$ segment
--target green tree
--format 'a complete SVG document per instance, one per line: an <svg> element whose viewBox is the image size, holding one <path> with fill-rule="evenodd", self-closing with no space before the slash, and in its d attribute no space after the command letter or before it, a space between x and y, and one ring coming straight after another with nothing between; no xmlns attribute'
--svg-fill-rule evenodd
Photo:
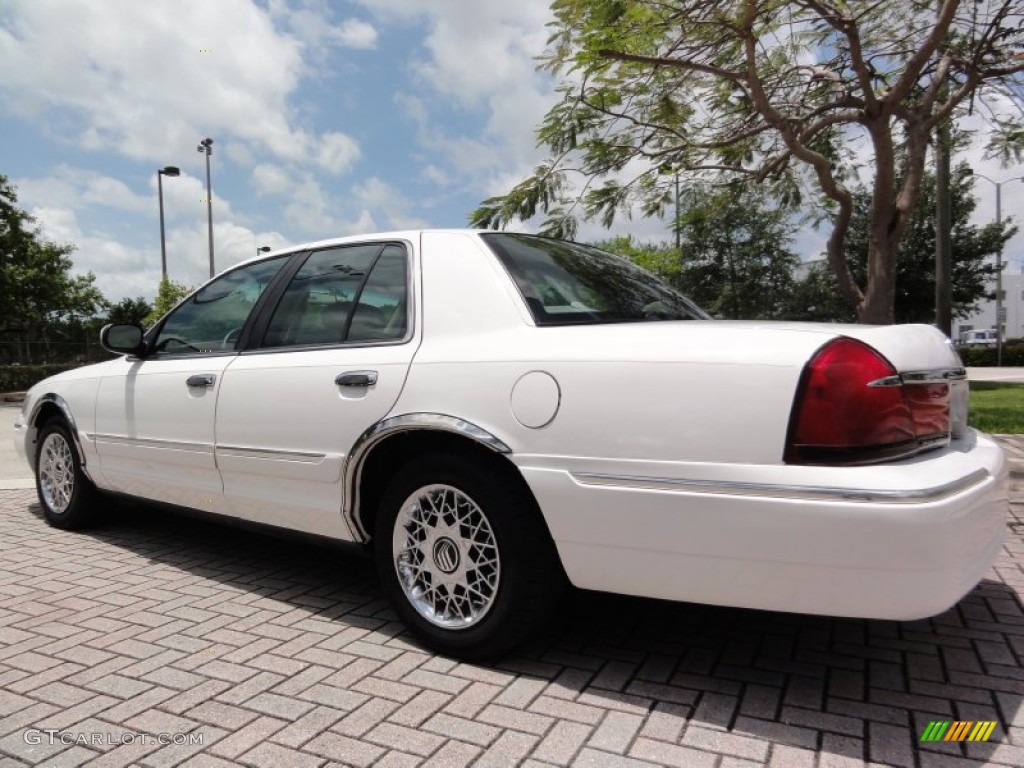
<svg viewBox="0 0 1024 768"><path fill-rule="evenodd" d="M954 317L966 317L975 312L980 301L987 296L986 282L994 276L995 269L992 258L1018 230L1011 220L979 226L969 223L978 202L972 193L974 181L969 166L962 164L953 172L950 186L952 229L952 286ZM919 197L905 235L900 244L895 285L895 318L897 322L935 322L935 238L934 219L936 186L933 174L926 174ZM835 280L818 270L813 270L794 293L792 314L807 319L853 320L852 312L843 312ZM870 233L870 191L861 189L854 191L854 211L845 245L845 256L851 272L861 279L867 270ZM831 317L818 316L830 313Z"/></svg>
<svg viewBox="0 0 1024 768"><path fill-rule="evenodd" d="M730 319L777 319L786 316L795 284L793 273L800 259L790 248L793 227L785 210L767 205L754 191L740 187L728 187L715 191L687 195L677 224L682 246L677 250L673 245L642 246L622 237L597 243L597 247L622 255L660 276L706 310L717 316Z"/></svg>
<svg viewBox="0 0 1024 768"><path fill-rule="evenodd" d="M796 280L786 313L787 319L820 322L830 322L851 323L856 322L856 314L852 307L844 300L839 290L834 272L824 260L807 265L806 273L802 279Z"/></svg>
<svg viewBox="0 0 1024 768"><path fill-rule="evenodd" d="M142 323L146 328L153 325L172 309L184 298L190 294L195 289L180 283L176 282L164 276L161 280L158 288L158 292L151 311L143 318Z"/></svg>
<svg viewBox="0 0 1024 768"><path fill-rule="evenodd" d="M145 319L154 311L153 306L143 297L132 298L126 297L111 307L107 315L106 322L113 324L144 324Z"/></svg>
<svg viewBox="0 0 1024 768"><path fill-rule="evenodd" d="M639 206L645 215L659 215L671 199L671 179L663 169L698 177L720 175L769 184L767 193L795 203L808 187L826 200L833 228L826 249L841 292L863 323L884 323L894 319L896 253L919 197L929 140L939 122L954 118L958 107L1000 88L1019 86L1024 38L1024 9L1018 0L881 0L871 3L818 0L554 0L555 19L542 66L563 77L560 102L549 111L538 129L538 142L550 151L549 159L507 194L484 201L470 217L474 225L489 227L546 213L545 232L572 236L578 212L610 224L617 212ZM847 264L844 245L855 205L849 182L867 157L872 177L867 269L859 282Z"/></svg>
<svg viewBox="0 0 1024 768"><path fill-rule="evenodd" d="M785 315L794 283L793 271L801 260L789 247L793 228L786 210L766 204L756 190L743 187L731 187L694 197L682 213L678 225L682 239L679 287L700 305L716 316L731 319L777 319Z"/></svg>
<svg viewBox="0 0 1024 768"><path fill-rule="evenodd" d="M595 247L626 258L643 268L656 274L672 286L679 288L680 259L678 251L669 243L647 244L639 243L627 235L594 242Z"/></svg>
<svg viewBox="0 0 1024 768"><path fill-rule="evenodd" d="M20 350L18 357L28 363L41 356L36 350L41 346L47 353L53 332L62 324L91 317L108 305L95 284L95 276L90 272L83 275L73 275L71 255L75 249L74 245L53 243L43 238L31 215L18 207L16 191L5 176L0 175L0 335L15 342Z"/></svg>

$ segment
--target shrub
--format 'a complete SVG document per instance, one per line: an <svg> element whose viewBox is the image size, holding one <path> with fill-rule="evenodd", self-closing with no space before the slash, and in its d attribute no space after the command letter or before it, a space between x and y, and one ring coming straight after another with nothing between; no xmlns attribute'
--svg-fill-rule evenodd
<svg viewBox="0 0 1024 768"><path fill-rule="evenodd" d="M997 362L997 351L996 347L976 346L961 347L958 351L965 366L980 367L995 366ZM1016 343L1004 343L1002 351L1002 366L1024 366L1024 344Z"/></svg>
<svg viewBox="0 0 1024 768"><path fill-rule="evenodd" d="M12 392L26 390L36 383L50 376L79 367L78 363L62 364L16 365L0 366L0 392Z"/></svg>

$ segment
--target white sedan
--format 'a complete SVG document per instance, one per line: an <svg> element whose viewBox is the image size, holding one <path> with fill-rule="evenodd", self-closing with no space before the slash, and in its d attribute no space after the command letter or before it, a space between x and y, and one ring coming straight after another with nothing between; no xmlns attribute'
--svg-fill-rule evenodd
<svg viewBox="0 0 1024 768"><path fill-rule="evenodd" d="M85 524L107 491L364 545L376 557L382 583L400 615L426 644L447 654L471 657L500 655L546 620L566 582L582 588L693 602L849 617L916 619L946 611L984 576L1002 546L1007 506L1007 468L998 444L966 427L967 385L960 361L946 337L927 325L878 327L710 320L688 300L623 259L577 244L519 234L470 231L416 231L329 240L262 257L224 272L186 299L146 333L136 325L107 326L101 342L119 357L44 380L31 389L15 431L16 443L35 470L42 508L51 525L71 529Z"/></svg>

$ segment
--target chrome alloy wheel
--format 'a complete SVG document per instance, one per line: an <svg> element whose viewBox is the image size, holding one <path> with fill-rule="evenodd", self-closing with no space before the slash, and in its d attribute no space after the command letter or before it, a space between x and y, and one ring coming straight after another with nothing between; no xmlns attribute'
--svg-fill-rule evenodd
<svg viewBox="0 0 1024 768"><path fill-rule="evenodd" d="M71 449L65 437L57 431L47 435L40 451L38 473L41 493L46 504L53 513L60 514L64 513L70 504L74 490L75 470Z"/></svg>
<svg viewBox="0 0 1024 768"><path fill-rule="evenodd" d="M500 560L494 533L488 520L478 505L463 492L449 485L434 484L421 487L410 495L400 508L393 530L393 562L404 594L419 614L432 624L445 629L464 629L478 623L494 605L500 581Z"/></svg>

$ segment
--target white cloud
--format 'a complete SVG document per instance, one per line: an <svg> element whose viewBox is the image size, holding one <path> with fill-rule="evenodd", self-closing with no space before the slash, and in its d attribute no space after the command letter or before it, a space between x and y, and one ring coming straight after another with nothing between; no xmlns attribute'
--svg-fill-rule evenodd
<svg viewBox="0 0 1024 768"><path fill-rule="evenodd" d="M378 35L376 30L370 23L353 18L344 21L337 29L337 40L347 47L361 49L371 49L376 47Z"/></svg>
<svg viewBox="0 0 1024 768"><path fill-rule="evenodd" d="M68 3L57 0L16 0L7 6L0 28L0 70L19 75L0 80L0 89L11 107L27 117L55 116L50 129L63 139L91 150L111 151L160 163L166 155L186 152L203 135L231 135L276 154L298 160L310 143L306 132L291 127L288 101L304 71L298 40L276 29L265 11L248 0L180 0L174 3L139 3L134 0L107 0L103 3ZM70 107L70 114L56 111Z"/></svg>
<svg viewBox="0 0 1024 768"><path fill-rule="evenodd" d="M47 177L14 180L21 202L29 206L54 206L71 208L75 206L96 206L134 212L148 212L157 210L155 199L134 192L123 182L110 176L100 175L88 170L61 164Z"/></svg>
<svg viewBox="0 0 1024 768"><path fill-rule="evenodd" d="M334 6L324 0L273 0L267 4L270 16L290 29L294 36L305 48L310 49L319 57L325 56L333 45L353 49L369 50L376 47L378 36L376 28L367 21L353 17L347 18L337 24L332 21Z"/></svg>
<svg viewBox="0 0 1024 768"><path fill-rule="evenodd" d="M426 221L409 213L413 203L392 186L376 177L371 177L353 186L352 195L365 209L376 211L382 215L388 229L399 230L423 228L429 226Z"/></svg>
<svg viewBox="0 0 1024 768"><path fill-rule="evenodd" d="M514 175L519 182L542 158L544 153L535 147L534 130L555 99L552 78L536 71L536 58L545 49L551 12L549 0L524 0L514 5L473 0L437 0L428 4L415 0L358 0L383 23L424 23L423 49L412 53L408 65L414 82L420 82L434 91L441 99L429 99L424 95L413 95L405 88L394 95L395 101L419 128L418 141L431 157L425 164L447 175L465 181L471 189L490 190L497 175ZM450 110L449 104L470 114L481 111L486 115L483 135L468 136L441 128L442 121L431 118L431 110Z"/></svg>
<svg viewBox="0 0 1024 768"><path fill-rule="evenodd" d="M287 172L280 166L268 163L260 163L253 168L251 174L252 183L258 193L262 195L285 195L289 192L292 182Z"/></svg>
<svg viewBox="0 0 1024 768"><path fill-rule="evenodd" d="M340 132L326 132L318 139L317 161L322 168L335 175L343 173L351 168L360 156L360 149L358 143L348 135Z"/></svg>

